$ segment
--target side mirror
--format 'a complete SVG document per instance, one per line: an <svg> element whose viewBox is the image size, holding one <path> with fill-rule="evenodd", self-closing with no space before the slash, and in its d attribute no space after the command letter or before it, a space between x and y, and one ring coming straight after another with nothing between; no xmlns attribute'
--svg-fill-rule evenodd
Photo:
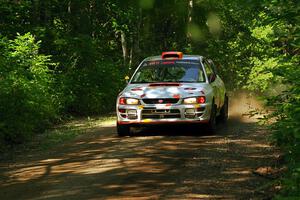
<svg viewBox="0 0 300 200"><path fill-rule="evenodd" d="M209 78L209 82L211 83L215 81L216 79L216 75L215 74L211 74Z"/></svg>
<svg viewBox="0 0 300 200"><path fill-rule="evenodd" d="M130 77L129 76L125 76L125 78L124 78L127 84L129 81Z"/></svg>

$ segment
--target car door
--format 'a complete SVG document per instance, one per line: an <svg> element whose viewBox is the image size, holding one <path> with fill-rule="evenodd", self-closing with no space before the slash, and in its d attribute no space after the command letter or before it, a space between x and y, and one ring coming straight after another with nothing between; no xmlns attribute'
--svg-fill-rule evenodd
<svg viewBox="0 0 300 200"><path fill-rule="evenodd" d="M217 87L218 94L219 98L219 103L220 109L223 105L225 100L225 95L226 91L224 82L222 80L217 71L217 69L215 65L212 60L208 60L208 62L212 69L216 75L216 80L215 80Z"/></svg>
<svg viewBox="0 0 300 200"><path fill-rule="evenodd" d="M215 103L219 109L220 106L220 92L218 86L219 88L219 82L217 80L217 75L214 70L213 70L211 65L209 63L207 59L204 59L203 62L204 67L207 75L208 81L209 79L209 84L212 86L215 99Z"/></svg>

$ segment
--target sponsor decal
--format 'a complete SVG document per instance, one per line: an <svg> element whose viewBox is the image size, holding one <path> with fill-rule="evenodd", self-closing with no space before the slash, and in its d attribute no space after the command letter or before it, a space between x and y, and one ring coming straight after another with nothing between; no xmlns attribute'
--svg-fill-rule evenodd
<svg viewBox="0 0 300 200"><path fill-rule="evenodd" d="M196 90L198 88L184 88L184 90Z"/></svg>
<svg viewBox="0 0 300 200"><path fill-rule="evenodd" d="M202 105L197 104L193 107L198 108L202 107L200 106Z"/></svg>
<svg viewBox="0 0 300 200"><path fill-rule="evenodd" d="M131 89L131 91L142 91L142 88L138 87L136 88Z"/></svg>
<svg viewBox="0 0 300 200"><path fill-rule="evenodd" d="M161 63L158 61L149 61L151 62L147 62L145 66L149 65L150 66L155 65L159 65Z"/></svg>
<svg viewBox="0 0 300 200"><path fill-rule="evenodd" d="M140 108L140 110L144 108L144 106L143 105L139 105L138 108L139 110Z"/></svg>
<svg viewBox="0 0 300 200"><path fill-rule="evenodd" d="M165 65L171 64L175 64L175 62L173 61L166 61L164 62L161 63Z"/></svg>
<svg viewBox="0 0 300 200"><path fill-rule="evenodd" d="M173 98L179 99L180 97L180 95L179 94L175 94L174 96L173 94Z"/></svg>

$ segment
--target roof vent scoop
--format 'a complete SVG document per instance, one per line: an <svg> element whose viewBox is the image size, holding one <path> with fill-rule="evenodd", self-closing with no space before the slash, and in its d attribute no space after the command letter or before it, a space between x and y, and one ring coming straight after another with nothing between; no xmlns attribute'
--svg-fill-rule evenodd
<svg viewBox="0 0 300 200"><path fill-rule="evenodd" d="M182 59L183 55L183 54L182 52L178 52L172 51L170 52L163 52L162 55L162 59Z"/></svg>

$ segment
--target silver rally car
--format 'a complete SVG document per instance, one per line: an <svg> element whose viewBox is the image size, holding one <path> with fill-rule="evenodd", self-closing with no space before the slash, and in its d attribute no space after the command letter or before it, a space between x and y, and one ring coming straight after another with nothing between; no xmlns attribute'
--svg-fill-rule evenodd
<svg viewBox="0 0 300 200"><path fill-rule="evenodd" d="M182 123L186 124L193 123L205 123L210 132L214 132L216 127L216 120L226 121L228 117L228 98L224 84L218 75L212 61L201 56L195 55L184 55L180 52L164 52L161 56L157 56L146 58L138 67L125 88L119 95L117 99L117 131L119 136L131 135L130 127L151 124L161 124Z"/></svg>

